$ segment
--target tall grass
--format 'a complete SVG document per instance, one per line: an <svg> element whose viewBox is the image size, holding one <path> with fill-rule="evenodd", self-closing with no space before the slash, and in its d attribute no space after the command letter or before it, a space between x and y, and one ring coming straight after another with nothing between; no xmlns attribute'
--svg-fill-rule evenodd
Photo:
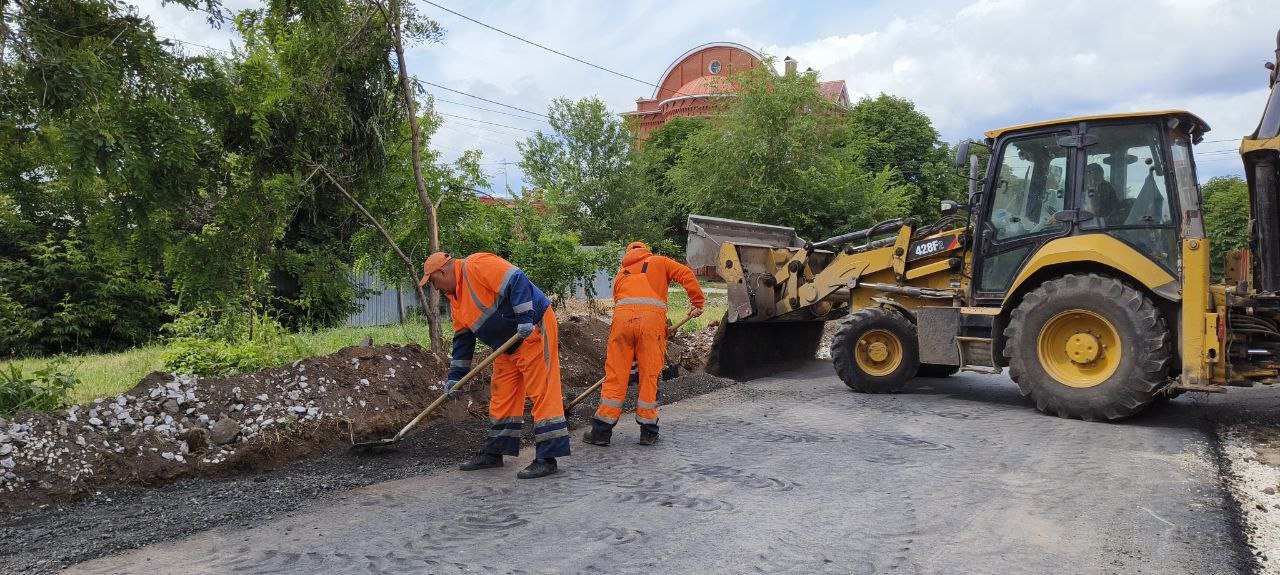
<svg viewBox="0 0 1280 575"><path fill-rule="evenodd" d="M82 403L101 397L117 395L135 386L142 377L151 372L163 370L165 354L169 351L168 345L153 345L116 353L19 359L1 364L0 369L8 369L11 364L28 373L43 369L57 362L65 362L66 368L72 370L80 381L70 392L72 401ZM281 361L288 362L302 357L330 354L344 347L360 344L366 334L377 344L391 343L402 344L413 342L426 346L429 341L426 323L408 322L400 325L361 327L346 327L297 333L295 337L300 344L297 351L283 356ZM443 323L446 336L452 331L447 321Z"/></svg>

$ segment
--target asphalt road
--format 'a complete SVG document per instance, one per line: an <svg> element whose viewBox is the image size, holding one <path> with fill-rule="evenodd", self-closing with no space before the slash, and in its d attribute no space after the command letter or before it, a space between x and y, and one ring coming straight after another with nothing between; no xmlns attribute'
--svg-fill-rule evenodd
<svg viewBox="0 0 1280 575"><path fill-rule="evenodd" d="M709 572L804 573L1238 573L1250 569L1232 507L1221 488L1210 422L1196 401L1182 398L1123 424L1090 423L1043 416L1026 405L1006 378L965 374L942 380L920 380L910 393L888 396L855 394L838 382L825 362L725 389L663 407L663 443L648 448L635 445L636 425L624 419L609 449L576 443L559 476L537 481L515 480L517 466L466 474L454 471L358 488L325 505L246 530L218 528L191 537L73 566L67 573L540 573Z"/></svg>

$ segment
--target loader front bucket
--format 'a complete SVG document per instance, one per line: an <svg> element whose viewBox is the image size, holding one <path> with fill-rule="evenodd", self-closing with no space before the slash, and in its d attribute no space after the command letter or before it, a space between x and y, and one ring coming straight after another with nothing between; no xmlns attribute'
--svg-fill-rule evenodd
<svg viewBox="0 0 1280 575"><path fill-rule="evenodd" d="M775 248L782 247L800 247L804 243L797 235L794 228L690 214L687 221L686 262L700 275L719 276L716 270L721 247L726 242L742 246L765 247Z"/></svg>
<svg viewBox="0 0 1280 575"><path fill-rule="evenodd" d="M719 376L743 379L765 375L791 364L814 358L821 338L823 321L739 321L750 316L757 318L749 291L748 284L727 285L728 309L715 334L706 371ZM757 277L771 275L773 270L760 268L772 260L766 252L779 248L799 248L805 244L793 228L698 215L689 215L687 223L686 261L702 276L720 277L718 269L721 250L726 243L736 246L745 275Z"/></svg>
<svg viewBox="0 0 1280 575"><path fill-rule="evenodd" d="M708 358L707 371L714 375L742 380L765 376L786 368L815 358L822 338L825 322L817 321L783 322L734 322L722 321L717 329Z"/></svg>

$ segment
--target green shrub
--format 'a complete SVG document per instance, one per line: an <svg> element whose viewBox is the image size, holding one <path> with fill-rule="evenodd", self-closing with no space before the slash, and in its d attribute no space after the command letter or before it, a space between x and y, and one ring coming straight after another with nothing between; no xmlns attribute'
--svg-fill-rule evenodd
<svg viewBox="0 0 1280 575"><path fill-rule="evenodd" d="M44 411L52 411L67 406L69 402L71 390L80 383L74 372L61 362L54 362L27 375L17 364L11 363L0 370L0 416L10 417L21 409Z"/></svg>
<svg viewBox="0 0 1280 575"><path fill-rule="evenodd" d="M1242 177L1213 177L1202 187L1206 233L1210 240L1212 269L1214 278L1221 278L1225 269L1225 255L1231 251L1245 249L1248 245L1250 207L1247 183Z"/></svg>
<svg viewBox="0 0 1280 575"><path fill-rule="evenodd" d="M13 328L0 328L0 355L45 355L91 351L113 351L148 343L166 319L163 306L167 293L164 283L152 274L115 260L108 254L98 253L86 242L71 234L61 239L51 237L39 243L26 245L14 253L0 254L0 323L10 324Z"/></svg>
<svg viewBox="0 0 1280 575"><path fill-rule="evenodd" d="M164 328L170 336L170 345L163 357L165 369L173 373L190 374L205 377L234 375L273 367L310 354L310 350L302 341L290 333L267 313L224 313L217 322L207 310L198 310L181 315Z"/></svg>

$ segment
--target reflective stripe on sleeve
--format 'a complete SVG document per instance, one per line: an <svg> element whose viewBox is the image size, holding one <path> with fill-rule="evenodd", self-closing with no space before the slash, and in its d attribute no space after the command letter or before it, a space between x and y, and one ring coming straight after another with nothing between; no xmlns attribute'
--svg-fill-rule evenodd
<svg viewBox="0 0 1280 575"><path fill-rule="evenodd" d="M532 311L533 307L533 301L529 301L524 303L513 306L513 312L518 314Z"/></svg>

